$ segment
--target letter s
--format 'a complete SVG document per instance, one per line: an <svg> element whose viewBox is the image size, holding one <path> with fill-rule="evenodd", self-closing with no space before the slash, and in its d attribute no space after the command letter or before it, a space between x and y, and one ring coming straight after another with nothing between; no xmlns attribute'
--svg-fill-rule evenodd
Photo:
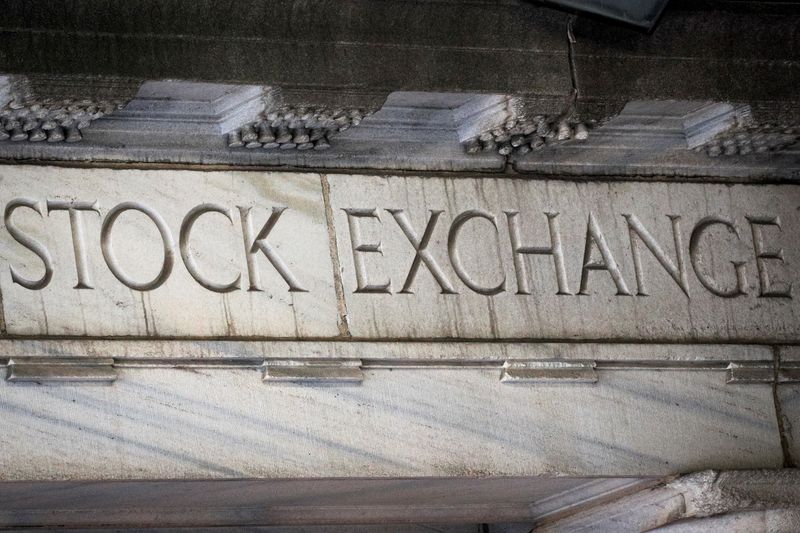
<svg viewBox="0 0 800 533"><path fill-rule="evenodd" d="M4 223L10 235L19 243L30 250L40 258L44 264L45 272L43 276L38 280L30 280L26 279L17 273L13 266L10 267L12 281L30 290L39 290L45 288L49 283L53 274L52 259L47 249L41 243L19 230L11 220L11 216L14 210L20 207L26 207L34 210L43 218L43 211L41 203L31 199L25 198L18 198L9 202L6 206L4 214Z"/></svg>

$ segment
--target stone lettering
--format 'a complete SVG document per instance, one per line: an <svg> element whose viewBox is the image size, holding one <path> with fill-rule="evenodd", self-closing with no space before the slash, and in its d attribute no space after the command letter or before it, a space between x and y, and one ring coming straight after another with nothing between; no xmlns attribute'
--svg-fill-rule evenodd
<svg viewBox="0 0 800 533"><path fill-rule="evenodd" d="M708 229L715 225L721 225L738 238L740 237L738 229L732 222L716 216L710 216L702 219L696 224L691 236L689 249L692 266L699 281L712 294L725 298L731 298L747 294L747 286L745 262L741 261L731 261L736 279L735 286L729 289L720 288L715 279L705 273L699 268L702 264L702 257L700 251L701 240Z"/></svg>
<svg viewBox="0 0 800 533"><path fill-rule="evenodd" d="M171 232L160 214L151 208L139 202L124 202L117 205L109 211L102 223L101 232L101 250L107 265L115 277L122 283L131 289L139 291L149 291L157 288L163 284L171 274L174 263L174 242ZM156 226L161 237L164 255L162 266L155 278L147 282L138 282L129 277L120 267L113 250L112 241L112 230L116 221L121 214L129 210L141 212L147 216Z"/></svg>
<svg viewBox="0 0 800 533"><path fill-rule="evenodd" d="M23 277L17 272L13 266L10 266L11 277L13 282L31 290L38 290L42 289L48 285L53 275L53 266L52 259L46 247L36 240L22 232L11 220L12 213L19 207L25 207L34 210L42 217L44 216L41 202L26 198L18 198L9 202L6 206L4 213L4 223L9 233L15 240L38 256L43 263L45 271L42 277L37 280L29 280Z"/></svg>
<svg viewBox="0 0 800 533"><path fill-rule="evenodd" d="M206 203L197 206L190 210L183 220L180 230L179 245L181 256L187 270L194 280L207 289L214 292L225 293L240 289L241 274L238 274L234 280L228 283L220 283L212 281L205 277L201 272L194 257L190 254L189 245L190 235L195 222L202 215L206 213L218 213L224 216L233 224L232 210L216 204Z"/></svg>
<svg viewBox="0 0 800 533"><path fill-rule="evenodd" d="M517 294L524 295L531 295L531 290L528 278L527 267L522 255L552 255L554 264L558 288L557 295L572 295L568 287L560 232L557 219L558 213L552 212L544 212L547 218L551 245L547 247L523 246L521 242L519 223L516 217L520 214L515 211L505 211L507 218L517 281Z"/></svg>
<svg viewBox="0 0 800 533"><path fill-rule="evenodd" d="M628 225L631 251L637 284L637 296L648 296L649 292L646 287L643 267L639 249L636 243L637 238L647 247L660 264L678 285L687 297L689 296L687 276L680 224L680 216L674 215L667 215L672 224L674 246L676 251L676 261L673 262L635 215L629 214L622 215L626 220Z"/></svg>
<svg viewBox="0 0 800 533"><path fill-rule="evenodd" d="M366 218L375 218L380 224L380 218L375 208L358 209L354 208L347 208L343 209L347 214L357 287L354 293L391 293L391 280L387 278L386 282L369 283L365 257L361 254L370 253L377 253L383 255L380 240L376 243L366 243L362 242L361 228L359 219Z"/></svg>
<svg viewBox="0 0 800 533"><path fill-rule="evenodd" d="M482 287L473 281L466 272L461 262L457 246L457 239L460 231L464 224L470 220L477 218L482 218L491 222L497 232L497 225L495 217L493 215L482 210L470 210L460 213L453 221L448 236L448 252L451 264L456 274L462 282L475 292L484 295L495 295L505 291L506 279L504 274L500 283L493 287Z"/></svg>
<svg viewBox="0 0 800 533"><path fill-rule="evenodd" d="M699 220L691 231L688 249L683 246L682 215L666 214L672 233L672 246L657 241L635 213L624 212L620 215L625 219L638 296L650 296L648 263L642 252L645 247L688 299L690 292L687 262L694 272L701 285L714 296L730 298L749 294L745 259L731 260L732 274L724 275L717 270L709 270L713 263L704 260L703 249L721 250L713 230L729 232L741 243L740 230L733 221L717 216L707 216ZM175 245L170 228L157 211L139 201L121 202L110 210L101 222L100 241L102 254L111 273L128 288L139 291L155 290L166 282L175 266ZM39 290L48 286L54 274L54 261L44 244L22 231L12 217L17 208L32 209L43 219L58 211L68 212L77 280L74 289L94 289L85 226L85 212L101 214L98 202L51 199L44 201L21 197L10 201L5 207L5 226L13 239L35 254L44 265L44 274L36 280L26 279L15 266L10 266L12 282L31 290ZM118 218L127 211L137 211L148 217L158 230L164 255L158 274L150 281L135 281L120 265L113 246L112 233ZM542 211L547 221L549 243L538 246L523 243L521 212L505 210L518 295L531 295L534 291L526 255L551 256L555 272L556 296L570 295L566 268L567 260L559 224L562 215L555 211ZM462 232L467 223L485 221L493 226L496 239L501 237L496 214L483 209L467 209L456 215L447 229L446 253L454 273L467 288L480 295L495 296L508 290L506 273L501 269L490 283L477 281L461 257L467 247L477 247L478 256L496 252L499 240L492 246L482 240L466 244ZM387 262L398 259L386 257L381 237L364 238L365 224L375 224L374 228L382 228L379 208L342 208L347 217L356 286L354 293L392 294L392 280L388 275L368 271L368 254L377 254ZM237 206L240 217L250 292L264 292L257 256L262 253L288 286L289 292L307 292L273 245L268 242L269 236L288 207L274 207L258 233L253 227L253 207ZM434 234L445 210L430 209L423 232L416 232L405 209L386 208L415 252L399 294L415 294L413 287L424 264L443 294L458 294L446 271L434 256ZM781 219L776 215L748 216L759 283L758 297L791 299L793 285L790 280L773 280L775 263L786 264L784 249L768 243L768 231L782 232ZM242 289L243 272L228 281L210 279L191 252L190 239L204 239L194 228L202 215L217 213L234 225L234 209L217 203L202 203L190 209L182 219L177 247L188 273L202 287L215 293L228 293ZM578 295L588 296L591 271L606 271L616 289L616 295L632 296L595 213L590 211L586 225Z"/></svg>
<svg viewBox="0 0 800 533"><path fill-rule="evenodd" d="M592 213L590 213L588 219L582 269L581 274L579 295L588 295L588 284L590 271L599 270L603 270L608 272L617 289L617 295L623 295L630 296L631 294L626 285L619 268L613 256L600 227ZM600 253L602 259L592 259L592 247L596 247Z"/></svg>
<svg viewBox="0 0 800 533"><path fill-rule="evenodd" d="M403 286L400 293L407 294L414 294L411 289L421 264L424 263L440 287L442 294L456 294L455 290L443 271L427 248L430 242L436 224L443 211L439 210L430 210L431 215L421 238L415 232L405 211L401 209L386 209L392 215L415 250L415 255Z"/></svg>
<svg viewBox="0 0 800 533"><path fill-rule="evenodd" d="M251 207L238 206L241 218L244 245L250 286L248 291L262 291L260 273L255 258L259 251L264 254L289 287L289 292L307 292L288 268L288 266L266 240L272 230L277 223L280 217L287 208L283 207L273 207L270 217L255 237L252 222Z"/></svg>
<svg viewBox="0 0 800 533"><path fill-rule="evenodd" d="M74 254L77 276L77 284L73 287L76 289L94 289L89 270L85 240L82 212L87 211L94 212L100 215L99 205L97 201L93 202L85 202L54 200L47 200L48 217L52 211L67 211L69 216Z"/></svg>
<svg viewBox="0 0 800 533"><path fill-rule="evenodd" d="M754 217L748 216L747 219L751 226L757 271L760 285L759 297L768 297L791 298L792 287L792 283L782 283L773 285L767 270L766 260L776 260L782 263L784 262L784 255L782 247L776 250L765 250L764 237L762 231L762 227L767 226L774 226L781 230L781 226L780 219L776 216L768 216Z"/></svg>

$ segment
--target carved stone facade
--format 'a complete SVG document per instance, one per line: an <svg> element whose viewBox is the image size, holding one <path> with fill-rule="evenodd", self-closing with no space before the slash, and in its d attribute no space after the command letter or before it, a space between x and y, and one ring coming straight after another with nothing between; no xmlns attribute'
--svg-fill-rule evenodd
<svg viewBox="0 0 800 533"><path fill-rule="evenodd" d="M124 529L197 528L324 532L735 531L785 532L800 530L800 306L800 131L792 86L798 63L792 48L748 39L732 61L719 26L705 23L708 7L669 7L650 37L612 29L528 2L470 2L454 24L450 2L413 2L400 12L394 2L273 2L269 17L260 3L239 3L225 21L207 19L221 7L166 2L149 8L169 16L142 22L152 15L97 17L90 2L74 0L60 15L11 2L0 33L0 165L0 528ZM718 8L724 24L773 24L780 44L800 20L775 3ZM48 62L31 55L25 69L15 63L16 37L45 44L56 34L67 37ZM71 61L74 40L94 52L91 68ZM728 90L721 81L733 64L746 70ZM113 64L121 49L150 66ZM691 44L677 42L677 29L693 28ZM390 10L396 18L346 18ZM349 20L332 36L327 20ZM274 69L277 51L293 60ZM408 40L393 38L394 19ZM506 28L490 39L481 29ZM467 78L465 57L476 62ZM769 92L753 91L754 78Z"/></svg>

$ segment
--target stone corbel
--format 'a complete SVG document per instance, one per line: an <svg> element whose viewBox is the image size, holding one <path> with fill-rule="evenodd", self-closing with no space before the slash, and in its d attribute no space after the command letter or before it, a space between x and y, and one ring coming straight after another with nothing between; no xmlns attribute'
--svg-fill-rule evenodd
<svg viewBox="0 0 800 533"><path fill-rule="evenodd" d="M358 359L286 359L282 360L268 360L264 362L263 382L310 384L331 384L335 385L348 384L357 384L363 381L362 361Z"/></svg>
<svg viewBox="0 0 800 533"><path fill-rule="evenodd" d="M8 360L6 380L12 382L34 382L38 383L53 382L79 382L112 383L118 378L113 358L87 357L31 357L13 357Z"/></svg>
<svg viewBox="0 0 800 533"><path fill-rule="evenodd" d="M595 361L569 361L547 360L509 360L504 363L501 376L501 382L512 384L547 384L570 383L596 383L598 379L595 369Z"/></svg>

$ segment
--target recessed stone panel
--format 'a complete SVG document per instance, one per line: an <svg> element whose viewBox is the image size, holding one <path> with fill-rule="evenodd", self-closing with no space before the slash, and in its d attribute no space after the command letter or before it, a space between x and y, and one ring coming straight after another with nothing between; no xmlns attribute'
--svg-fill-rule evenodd
<svg viewBox="0 0 800 533"><path fill-rule="evenodd" d="M0 282L7 333L29 335L147 336L219 336L320 337L337 335L337 308L319 174L307 174L77 169L32 166L0 166L0 190L6 220L0 238Z"/></svg>
<svg viewBox="0 0 800 533"><path fill-rule="evenodd" d="M800 310L797 303L800 230L800 187L638 182L577 182L550 180L329 176L332 208L336 228L350 333L357 338L641 339L675 341L706 341L797 340L800 336Z"/></svg>

